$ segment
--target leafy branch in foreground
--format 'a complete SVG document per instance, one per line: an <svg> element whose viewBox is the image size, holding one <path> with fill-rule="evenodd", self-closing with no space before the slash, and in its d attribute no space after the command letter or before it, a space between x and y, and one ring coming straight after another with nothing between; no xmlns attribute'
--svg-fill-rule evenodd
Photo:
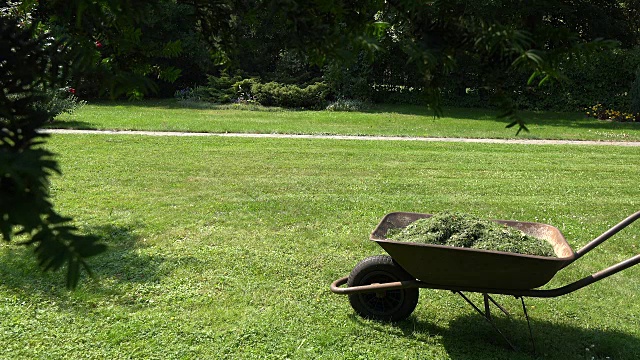
<svg viewBox="0 0 640 360"><path fill-rule="evenodd" d="M26 25L11 17L0 17L0 111L0 233L4 241L9 242L24 236L29 239L18 244L32 245L39 263L46 270L57 270L67 264L67 286L72 289L77 285L81 267L88 271L86 258L100 253L107 248L93 236L78 235L77 228L68 224L71 219L57 215L49 198L49 177L61 173L52 153L43 148L45 136L37 130L52 118L52 114L35 105L46 100L45 91L63 86L70 68L64 59L65 47L63 43L53 40L46 34L38 34L34 26Z"/></svg>

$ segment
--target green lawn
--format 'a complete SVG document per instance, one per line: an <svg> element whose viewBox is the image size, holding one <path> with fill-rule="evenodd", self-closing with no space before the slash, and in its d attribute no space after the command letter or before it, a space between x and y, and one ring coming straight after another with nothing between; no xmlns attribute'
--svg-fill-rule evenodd
<svg viewBox="0 0 640 360"><path fill-rule="evenodd" d="M52 126L65 128L147 130L202 132L318 134L409 136L483 138L516 138L516 129L505 129L506 121L497 121L495 111L476 109L445 109L444 117L434 118L432 112L425 107L392 105L378 105L366 112L290 111L286 110L232 105L218 106L192 103L188 106L175 100L151 100L140 102L106 103L88 104L74 115L62 115ZM518 138L620 141L640 141L640 124L606 122L587 118L582 113L524 112L523 116L532 132L519 134Z"/></svg>
<svg viewBox="0 0 640 360"><path fill-rule="evenodd" d="M84 279L76 292L65 291L63 274L41 274L26 248L0 244L0 340L4 346L0 356L9 359L105 358L269 359L534 359L526 352L513 353L493 332L490 326L459 298L448 291L422 290L418 308L408 320L394 325L365 321L354 315L346 297L331 294L327 286L335 279L345 275L363 258L384 252L366 239L381 217L391 211L435 212L445 210L462 211L486 217L550 223L561 229L575 250L640 208L640 154L636 148L620 147L495 145L481 144L275 139L195 138L89 135L53 135L46 146L57 153L65 176L53 178L52 193L59 212L74 217L83 231L100 234L110 246L109 252L91 260L96 281ZM548 359L640 359L640 265L562 298L527 300L539 354ZM560 286L639 253L638 223L558 274L549 286ZM512 322L500 317L497 324L522 347L528 349L526 322L518 314ZM520 303L510 297L497 297L516 315ZM98 111L100 107L87 107L82 114ZM167 113L187 110L166 108Z"/></svg>

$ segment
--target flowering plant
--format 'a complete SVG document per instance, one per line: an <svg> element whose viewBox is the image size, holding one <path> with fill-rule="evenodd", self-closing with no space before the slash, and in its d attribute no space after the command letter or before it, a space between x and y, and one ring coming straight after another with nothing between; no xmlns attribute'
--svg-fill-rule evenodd
<svg viewBox="0 0 640 360"><path fill-rule="evenodd" d="M598 104L586 109L586 115L600 120L607 120L621 122L640 122L640 113L631 113L623 112L616 110L605 108L602 104L598 103Z"/></svg>

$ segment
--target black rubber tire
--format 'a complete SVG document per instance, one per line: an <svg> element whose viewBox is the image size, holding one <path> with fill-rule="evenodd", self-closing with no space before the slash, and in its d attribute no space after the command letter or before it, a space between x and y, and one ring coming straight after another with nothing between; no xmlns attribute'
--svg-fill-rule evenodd
<svg viewBox="0 0 640 360"><path fill-rule="evenodd" d="M349 295L349 300L352 307L362 318L394 322L406 319L414 310L418 303L419 293L419 288L391 290L373 293L353 294ZM409 280L416 280L394 261L390 256L380 255L367 258L358 263L349 275L347 283L348 287L367 285L374 283L384 283Z"/></svg>

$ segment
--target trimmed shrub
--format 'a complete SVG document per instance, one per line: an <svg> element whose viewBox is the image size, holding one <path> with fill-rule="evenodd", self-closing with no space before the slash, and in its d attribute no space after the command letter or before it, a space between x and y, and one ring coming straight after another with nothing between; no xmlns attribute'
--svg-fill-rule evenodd
<svg viewBox="0 0 640 360"><path fill-rule="evenodd" d="M319 82L303 87L295 85L289 85L273 82L263 84L256 82L251 86L251 93L252 99L265 106L276 106L290 108L307 108L316 109L321 108L326 104L329 92L328 86L325 83Z"/></svg>
<svg viewBox="0 0 640 360"><path fill-rule="evenodd" d="M235 102L242 103L249 103L256 102L252 90L255 85L259 83L256 79L244 79L237 82L233 85L233 90L236 96Z"/></svg>
<svg viewBox="0 0 640 360"><path fill-rule="evenodd" d="M243 79L238 76L234 77L224 75L219 77L210 76L208 86L178 91L175 96L180 99L206 101L223 104L228 103L257 103L264 106L272 106L290 108L320 109L325 107L330 93L327 84L319 82L306 86L292 85L273 82L262 84L256 79Z"/></svg>

